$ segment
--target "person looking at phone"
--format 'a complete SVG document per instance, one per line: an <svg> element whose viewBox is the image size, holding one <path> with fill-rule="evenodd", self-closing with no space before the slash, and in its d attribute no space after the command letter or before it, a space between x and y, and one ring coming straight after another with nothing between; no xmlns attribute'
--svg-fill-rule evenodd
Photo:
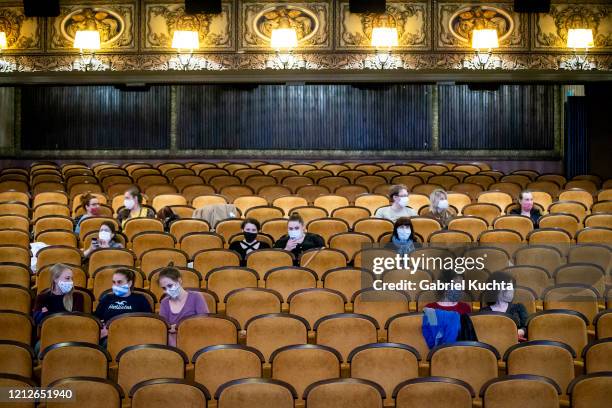
<svg viewBox="0 0 612 408"><path fill-rule="evenodd" d="M98 249L109 248L123 248L122 244L114 240L116 232L115 226L112 222L108 221L104 221L101 225L97 237L92 238L91 245L84 252L85 258L88 258L92 252Z"/></svg>
<svg viewBox="0 0 612 408"><path fill-rule="evenodd" d="M304 222L301 216L297 212L290 215L288 222L288 234L283 236L275 243L274 247L286 250L292 252L295 256L297 260L301 253L311 249L324 247L325 243L323 239L320 235L306 232L304 228Z"/></svg>

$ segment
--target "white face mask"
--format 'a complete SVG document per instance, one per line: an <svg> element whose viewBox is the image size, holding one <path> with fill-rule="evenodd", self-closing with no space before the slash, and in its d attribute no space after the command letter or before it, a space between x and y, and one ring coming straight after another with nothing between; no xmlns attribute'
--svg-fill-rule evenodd
<svg viewBox="0 0 612 408"><path fill-rule="evenodd" d="M59 281L57 284L58 287L62 294L64 294L68 293L72 290L74 285L73 281Z"/></svg>
<svg viewBox="0 0 612 408"><path fill-rule="evenodd" d="M98 235L99 240L102 241L106 242L110 242L111 238L111 233L107 231L100 231Z"/></svg>
<svg viewBox="0 0 612 408"><path fill-rule="evenodd" d="M298 239L301 237L302 233L302 231L300 230L290 230L289 229L288 234L291 239Z"/></svg>
<svg viewBox="0 0 612 408"><path fill-rule="evenodd" d="M438 208L441 210L445 210L449 208L449 205L448 200L440 200L438 203Z"/></svg>
<svg viewBox="0 0 612 408"><path fill-rule="evenodd" d="M135 203L134 199L124 199L124 204L125 208L129 209L130 210L134 208Z"/></svg>
<svg viewBox="0 0 612 408"><path fill-rule="evenodd" d="M397 231L398 238L403 241L407 240L410 238L411 230L410 228L398 228Z"/></svg>
<svg viewBox="0 0 612 408"><path fill-rule="evenodd" d="M168 287L166 289L166 293L173 299L174 299L178 298L181 292L181 286L177 283L178 284L174 284L174 286Z"/></svg>
<svg viewBox="0 0 612 408"><path fill-rule="evenodd" d="M399 202L401 206L406 207L408 206L409 202L409 197L400 197L400 201Z"/></svg>

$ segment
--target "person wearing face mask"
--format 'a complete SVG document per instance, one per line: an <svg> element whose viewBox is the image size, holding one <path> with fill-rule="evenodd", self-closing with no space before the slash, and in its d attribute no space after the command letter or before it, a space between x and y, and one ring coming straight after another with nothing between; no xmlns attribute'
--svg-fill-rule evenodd
<svg viewBox="0 0 612 408"><path fill-rule="evenodd" d="M169 331L168 342L169 346L176 346L176 339L177 325L183 320L189 317L199 315L205 315L209 313L207 305L201 293L194 291L187 291L182 286L182 281L180 273L176 268L168 267L162 270L158 276L158 283L160 288L164 290L166 296L161 300L159 316L163 317L170 327Z"/></svg>
<svg viewBox="0 0 612 408"><path fill-rule="evenodd" d="M100 207L99 200L95 196L90 193L88 193L83 196L81 200L83 209L85 210L85 213L75 218L74 225L75 223L75 233L79 235L80 229L80 225L82 221L88 218L97 216L99 215Z"/></svg>
<svg viewBox="0 0 612 408"><path fill-rule="evenodd" d="M430 195L430 205L427 211L423 215L434 219L438 221L441 225L443 229L447 229L449 221L457 214L449 205L447 193L441 189L435 189Z"/></svg>
<svg viewBox="0 0 612 408"><path fill-rule="evenodd" d="M304 228L304 222L301 216L297 213L292 213L288 220L288 233L275 242L274 247L286 250L292 252L297 260L304 251L317 248L323 248L325 245L324 239L320 235L306 232Z"/></svg>
<svg viewBox="0 0 612 408"><path fill-rule="evenodd" d="M115 234L115 226L112 222L108 221L104 221L101 225L98 234L97 238L92 239L90 246L84 252L84 257L87 258L91 255L92 252L98 249L109 248L123 248L122 244L114 240Z"/></svg>
<svg viewBox="0 0 612 408"><path fill-rule="evenodd" d="M74 292L73 272L67 265L61 264L55 264L50 271L50 289L41 293L36 297L33 312L34 321L38 324L47 316L61 312L83 312L84 298L82 294L78 292Z"/></svg>
<svg viewBox="0 0 612 408"><path fill-rule="evenodd" d="M244 239L240 241L235 241L230 244L229 249L235 251L240 254L242 260L244 260L249 253L256 250L270 248L269 244L265 242L257 240L257 235L260 228L260 224L256 219L248 218L241 223L241 228L243 232Z"/></svg>
<svg viewBox="0 0 612 408"><path fill-rule="evenodd" d="M415 250L415 241L410 218L406 217L400 217L395 223L391 241L385 247L396 250L401 255L408 254Z"/></svg>
<svg viewBox="0 0 612 408"><path fill-rule="evenodd" d="M94 313L94 315L102 321L104 325L101 331L101 344L105 344L107 333L106 323L113 317L126 313L134 313L138 312L145 313L152 313L151 305L143 295L132 292L135 276L134 271L127 269L119 269L113 274L112 281L112 292L102 297Z"/></svg>
<svg viewBox="0 0 612 408"><path fill-rule="evenodd" d="M527 190L523 190L519 195L519 201L520 207L512 209L510 212L511 215L521 215L529 217L533 221L534 228L538 228L539 220L542 215L541 214L540 210L534 207L533 196L531 192Z"/></svg>
<svg viewBox="0 0 612 408"><path fill-rule="evenodd" d="M409 194L406 186L402 185L393 185L389 192L389 196L392 203L388 206L382 207L377 209L374 216L377 218L383 218L394 222L401 217L410 217L418 215L416 211L409 207Z"/></svg>
<svg viewBox="0 0 612 408"><path fill-rule="evenodd" d="M143 201L143 197L137 186L133 186L124 193L124 208L120 210L117 217L122 229L123 229L127 220L140 217L153 218L155 217L155 212L150 208L142 206Z"/></svg>
<svg viewBox="0 0 612 408"><path fill-rule="evenodd" d="M438 309L446 311L453 311L462 314L467 314L471 313L471 307L469 304L460 301L463 291L454 286L460 284L463 280L463 276L451 270L443 270L440 277L439 281L448 285L447 289L439 292L440 300L436 302L430 303L425 306L427 308Z"/></svg>
<svg viewBox="0 0 612 408"><path fill-rule="evenodd" d="M508 290L488 291L484 293L484 301L488 305L481 308L480 311L492 311L504 313L511 317L515 322L517 326L517 331L518 339L524 341L526 337L528 313L524 305L520 303L513 303L514 297L514 289L507 289ZM499 271L491 274L486 282L501 282L512 283L513 288L517 284L509 274Z"/></svg>

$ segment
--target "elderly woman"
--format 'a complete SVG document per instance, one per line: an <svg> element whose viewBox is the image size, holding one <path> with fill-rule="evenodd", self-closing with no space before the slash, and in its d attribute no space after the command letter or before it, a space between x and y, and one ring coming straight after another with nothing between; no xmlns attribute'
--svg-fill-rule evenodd
<svg viewBox="0 0 612 408"><path fill-rule="evenodd" d="M456 215L455 211L451 209L449 205L447 193L441 189L435 189L430 195L430 205L427 211L422 215L435 219L440 222L442 228L447 229L449 221Z"/></svg>

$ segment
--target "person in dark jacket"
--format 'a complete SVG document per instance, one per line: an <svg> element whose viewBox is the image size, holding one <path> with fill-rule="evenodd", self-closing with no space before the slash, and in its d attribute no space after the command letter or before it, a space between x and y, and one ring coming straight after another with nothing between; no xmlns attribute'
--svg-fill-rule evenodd
<svg viewBox="0 0 612 408"><path fill-rule="evenodd" d="M446 269L441 272L439 282L446 284L446 289L439 291L440 301L430 303L425 306L427 308L437 309L456 312L460 314L467 314L471 313L471 306L467 303L460 301L463 291L459 288L464 280L463 275L457 273L452 270Z"/></svg>
<svg viewBox="0 0 612 408"><path fill-rule="evenodd" d="M39 294L36 298L33 313L34 320L38 324L46 317L53 314L63 312L83 312L84 308L84 298L82 294L74 291L73 272L67 265L59 263L51 267L50 285L50 289Z"/></svg>
<svg viewBox="0 0 612 408"><path fill-rule="evenodd" d="M284 249L293 253L296 259L305 251L316 248L323 248L325 245L324 239L320 235L306 232L304 228L304 222L301 216L297 212L290 215L288 222L288 234L283 236L275 243L274 247Z"/></svg>
<svg viewBox="0 0 612 408"><path fill-rule="evenodd" d="M164 232L170 232L170 226L172 222L180 218L169 206L165 206L158 211L156 215L157 219L161 220L164 226Z"/></svg>
<svg viewBox="0 0 612 408"><path fill-rule="evenodd" d="M513 289L501 290L493 290L485 292L484 297L484 303L487 303L487 306L481 308L480 311L493 311L505 313L514 320L518 328L517 332L519 339L526 339L528 313L524 305L520 303L513 303L514 297L514 287L516 283L510 275L504 272L498 271L492 273L487 280L487 282L504 282L508 284L512 284Z"/></svg>
<svg viewBox="0 0 612 408"><path fill-rule="evenodd" d="M241 224L241 228L245 239L239 241L235 241L230 244L229 249L235 251L240 254L241 258L244 260L249 253L256 250L270 248L269 244L265 242L257 240L257 235L260 229L260 224L255 218L246 218Z"/></svg>
<svg viewBox="0 0 612 408"><path fill-rule="evenodd" d="M153 218L155 217L155 213L151 208L143 207L143 198L142 194L137 186L131 186L124 194L124 208L118 212L117 218L122 230L125 226L125 224L129 219L142 217Z"/></svg>
<svg viewBox="0 0 612 408"><path fill-rule="evenodd" d="M534 225L534 228L538 228L539 219L542 215L539 209L534 207L533 196L531 192L527 190L523 190L519 195L519 200L520 208L511 209L510 214L513 215L521 215L525 216L530 217Z"/></svg>

